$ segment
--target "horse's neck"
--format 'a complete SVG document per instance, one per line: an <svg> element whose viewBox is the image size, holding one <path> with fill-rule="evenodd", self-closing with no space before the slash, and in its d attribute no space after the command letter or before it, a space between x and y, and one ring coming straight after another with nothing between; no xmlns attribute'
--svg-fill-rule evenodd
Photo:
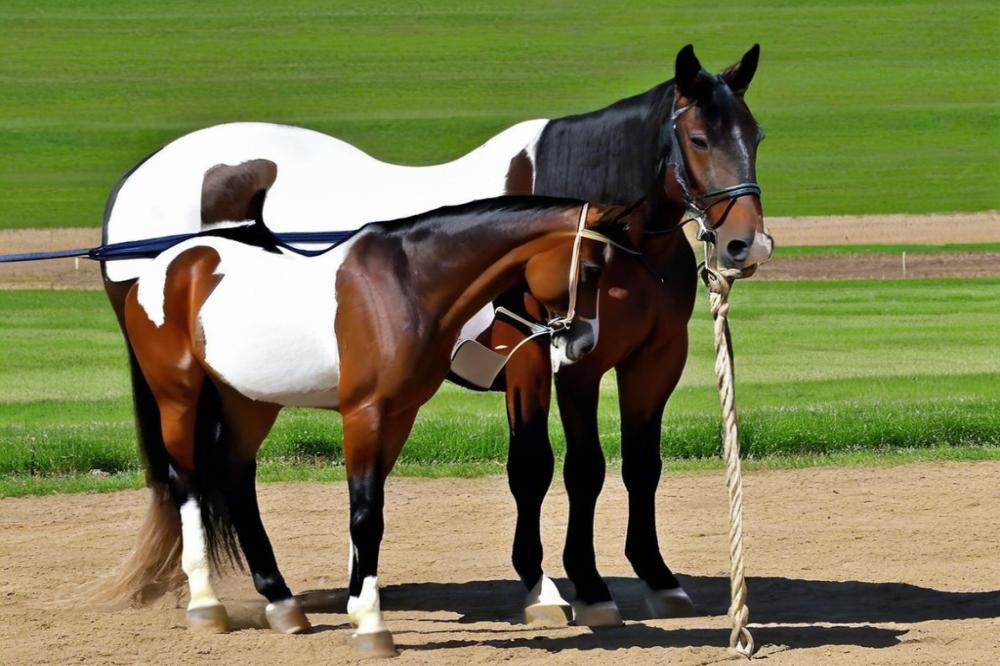
<svg viewBox="0 0 1000 666"><path fill-rule="evenodd" d="M670 101L673 97L673 84L667 81L639 95L621 100L603 109L585 114L557 119L550 122L537 149L537 169L534 194L565 196L620 205L631 205L644 195L657 167L661 145L661 130L670 113Z"/></svg>
<svg viewBox="0 0 1000 666"><path fill-rule="evenodd" d="M504 290L513 286L522 278L525 264L538 253L570 239L579 215L579 207L557 208L543 214L526 211L510 219L500 219L489 215L480 222L449 233L436 235L429 246L426 241L417 245L408 257L412 273L418 276L423 293L427 294L424 305L431 317L439 322L442 333L457 335L462 326L477 312Z"/></svg>

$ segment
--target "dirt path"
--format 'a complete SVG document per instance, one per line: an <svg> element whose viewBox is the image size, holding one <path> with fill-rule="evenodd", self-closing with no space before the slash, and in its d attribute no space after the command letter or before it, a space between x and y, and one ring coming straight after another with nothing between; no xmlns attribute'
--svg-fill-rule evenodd
<svg viewBox="0 0 1000 666"><path fill-rule="evenodd" d="M877 244L920 244L1000 242L1000 215L995 210L981 213L902 215L768 218L768 224L779 246ZM898 254L868 254L784 258L780 256L761 270L756 279L824 279L887 278L902 277L901 258ZM99 264L88 260L61 259L0 265L0 289L101 289ZM911 255L907 259L908 277L968 277L1000 275L1000 253L954 253L931 255ZM48 230L0 230L0 254L91 247L100 244L100 232L96 229L52 229Z"/></svg>
<svg viewBox="0 0 1000 666"><path fill-rule="evenodd" d="M855 279L879 279L969 277L988 277L1000 275L1000 252L972 252L916 253L908 252L904 259L901 253L866 253L787 257L778 257L760 267L752 280Z"/></svg>
<svg viewBox="0 0 1000 666"><path fill-rule="evenodd" d="M745 482L752 621L766 663L993 664L1000 653L1000 561L997 538L1000 462L919 464L890 468L830 468L750 473ZM597 510L598 558L628 621L624 628L594 632L577 627L541 628L516 624L521 593L508 562L514 510L503 479L391 479L387 501L387 534L381 566L387 620L403 653L396 663L459 663L466 666L503 660L566 663L709 663L726 658L728 588L724 485L721 472L670 474L658 491L663 551L704 614L684 620L642 620L639 589L622 554L625 496L618 473L611 474ZM345 484L300 483L261 486L262 507L287 579L304 598L317 631L309 636L285 637L261 628L262 604L243 575L223 580L221 595L241 629L225 636L196 636L184 629L184 611L169 599L142 610L98 611L68 600L77 584L103 576L130 548L145 502L144 492L9 499L0 500L0 664L72 663L340 663L353 660L344 611L346 496ZM559 547L566 520L566 497L561 490L551 493L544 518L547 568L561 574Z"/></svg>
<svg viewBox="0 0 1000 666"><path fill-rule="evenodd" d="M815 245L904 244L967 244L1000 242L1000 211L985 211L977 213L949 213L914 215L906 214L782 217L767 217L767 225L779 244L790 246Z"/></svg>

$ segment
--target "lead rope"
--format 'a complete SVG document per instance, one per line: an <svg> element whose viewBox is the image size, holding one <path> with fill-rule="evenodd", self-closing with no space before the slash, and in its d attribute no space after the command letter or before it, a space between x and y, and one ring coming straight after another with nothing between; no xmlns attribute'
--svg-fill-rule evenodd
<svg viewBox="0 0 1000 666"><path fill-rule="evenodd" d="M731 349L727 314L729 310L728 297L734 280L742 275L738 270L717 270L709 266L709 244L705 242L705 261L701 270L701 277L709 292L709 305L714 323L714 338L716 354L715 370L723 419L723 454L726 466L726 482L729 504L730 580L731 601L728 612L732 622L730 637L730 649L749 659L755 651L754 640L748 628L749 619L748 594L746 585L743 546L742 502L743 496L740 453L733 367L733 353Z"/></svg>

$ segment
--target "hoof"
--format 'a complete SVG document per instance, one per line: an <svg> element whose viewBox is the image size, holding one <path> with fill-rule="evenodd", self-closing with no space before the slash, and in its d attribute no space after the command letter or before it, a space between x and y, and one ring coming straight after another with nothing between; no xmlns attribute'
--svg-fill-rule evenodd
<svg viewBox="0 0 1000 666"><path fill-rule="evenodd" d="M548 625L565 626L572 618L572 611L570 606L562 597L552 580L543 575L527 596L525 611L525 623L538 623Z"/></svg>
<svg viewBox="0 0 1000 666"><path fill-rule="evenodd" d="M579 626L598 627L615 627L624 625L619 609L614 601L606 601L592 604L588 604L581 602L574 602L572 606L574 614L574 623Z"/></svg>
<svg viewBox="0 0 1000 666"><path fill-rule="evenodd" d="M220 604L211 605L192 608L187 609L188 626L192 630L205 633L227 633L229 629L229 625L228 616L224 606Z"/></svg>
<svg viewBox="0 0 1000 666"><path fill-rule="evenodd" d="M525 608L525 622L529 624L542 624L548 626L565 626L572 620L573 612L569 604L536 603L530 605Z"/></svg>
<svg viewBox="0 0 1000 666"><path fill-rule="evenodd" d="M266 608L265 614L270 627L277 632L284 634L298 634L307 632L311 629L311 625L297 600L293 597L276 602L269 603Z"/></svg>
<svg viewBox="0 0 1000 666"><path fill-rule="evenodd" d="M354 633L351 637L351 641L354 647L362 656L369 657L376 657L385 658L398 656L398 652L395 647L392 635L388 630L384 630L371 633Z"/></svg>
<svg viewBox="0 0 1000 666"><path fill-rule="evenodd" d="M679 586L673 589L647 590L645 597L646 608L651 616L655 618L669 618L690 617L696 614L693 602L683 588Z"/></svg>

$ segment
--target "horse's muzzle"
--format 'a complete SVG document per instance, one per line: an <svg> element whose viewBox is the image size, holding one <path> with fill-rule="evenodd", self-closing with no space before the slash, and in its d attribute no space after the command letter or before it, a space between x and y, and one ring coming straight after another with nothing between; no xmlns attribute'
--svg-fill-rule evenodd
<svg viewBox="0 0 1000 666"><path fill-rule="evenodd" d="M773 251L773 238L765 231L759 231L748 237L731 239L725 242L724 246L716 248L722 267L729 268L743 269L763 263L770 259Z"/></svg>
<svg viewBox="0 0 1000 666"><path fill-rule="evenodd" d="M599 328L597 319L591 319L575 320L567 329L553 335L551 343L551 358L553 371L557 372L561 367L575 363L592 351L597 346Z"/></svg>

